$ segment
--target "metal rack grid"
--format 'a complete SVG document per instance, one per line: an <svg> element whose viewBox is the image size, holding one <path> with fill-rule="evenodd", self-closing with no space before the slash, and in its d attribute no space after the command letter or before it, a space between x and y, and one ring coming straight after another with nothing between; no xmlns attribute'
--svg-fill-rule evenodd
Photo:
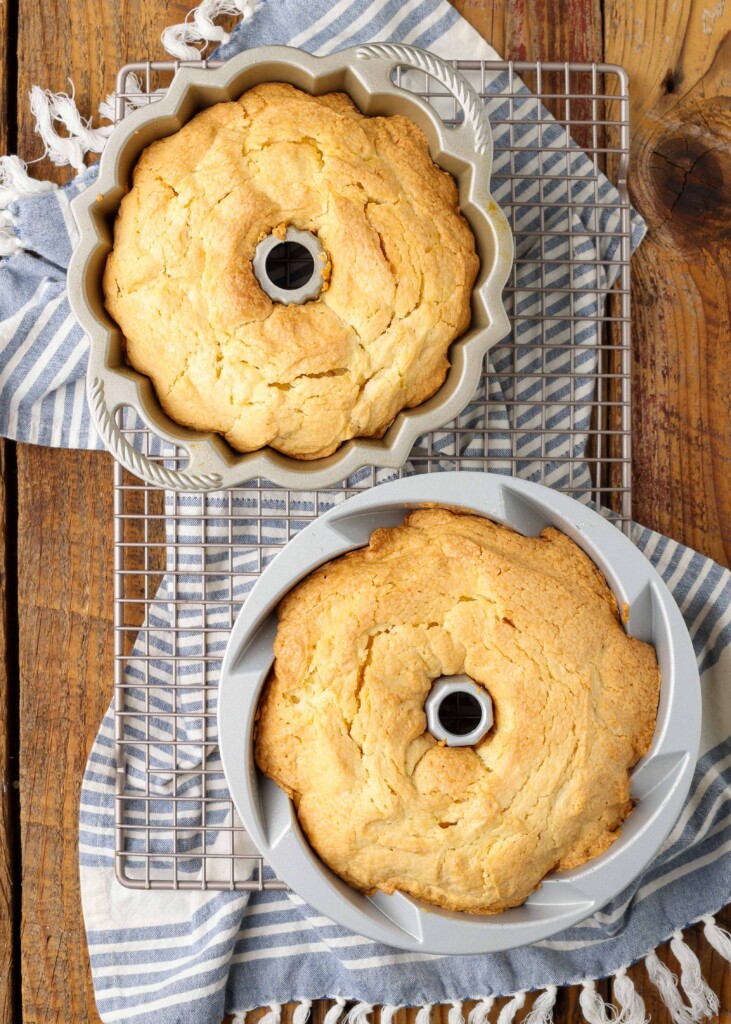
<svg viewBox="0 0 731 1024"><path fill-rule="evenodd" d="M461 468L515 473L548 483L612 511L620 528L629 531L631 512L630 297L629 265L631 226L626 177L629 155L629 103L627 74L617 66L591 64L458 61L454 66L469 74L493 115L497 104L502 130L496 133L493 188L515 231L516 261L504 295L512 311L510 340L501 345L466 413L453 426L420 439L410 458L409 473ZM227 793L214 741L216 678L229 629L258 574L284 543L322 511L353 493L399 474L368 469L340 486L315 493L286 492L256 480L237 490L211 495L167 494L134 478L115 463L115 754L118 767L115 812L116 874L129 887L252 890L283 887L250 848ZM181 62L143 62L122 67L117 81L117 118L161 96ZM614 286L581 283L588 266L599 272L597 254L588 260L574 244L584 233L618 240ZM455 100L426 76L403 83L431 102L447 123L458 123ZM573 172L579 146L616 185L619 201L608 203L595 176ZM184 455L156 447L151 433L129 425L146 454L182 464ZM537 178L526 158L548 150L552 165ZM491 422L496 387L508 421ZM525 209L538 211L538 227L521 228ZM569 252L558 260L550 254L563 243ZM575 226L579 204L589 227ZM529 284L522 276L524 267L533 274Z"/></svg>

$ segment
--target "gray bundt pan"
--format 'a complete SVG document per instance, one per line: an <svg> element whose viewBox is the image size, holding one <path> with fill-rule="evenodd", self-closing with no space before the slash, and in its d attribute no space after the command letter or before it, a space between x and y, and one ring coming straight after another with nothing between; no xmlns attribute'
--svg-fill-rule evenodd
<svg viewBox="0 0 731 1024"><path fill-rule="evenodd" d="M280 878L322 914L353 931L393 947L436 954L473 954L495 952L543 940L585 919L622 892L657 853L679 815L691 782L700 740L701 709L699 676L692 644L677 605L658 574L637 548L612 523L574 499L539 485L492 474L446 472L411 477L378 486L337 505L301 532L280 552L255 584L234 626L223 663L218 706L219 744L226 776L238 813L256 845ZM636 804L611 849L575 870L554 873L519 907L489 917L441 910L404 894L364 896L334 875L312 851L298 824L291 799L254 766L254 729L259 696L272 664L278 601L299 581L323 563L366 544L374 529L399 524L410 509L430 503L462 507L532 536L551 524L566 533L588 554L604 574L620 605L630 607L626 632L655 645L662 677L657 723L651 750L633 770L631 792Z"/></svg>
<svg viewBox="0 0 731 1024"><path fill-rule="evenodd" d="M318 58L290 47L261 47L235 56L218 69L180 68L165 98L129 114L115 130L102 154L98 181L71 202L80 235L69 269L69 294L73 311L92 342L86 385L93 420L107 448L129 471L158 486L190 491L232 487L258 476L287 488L317 488L336 484L364 466L402 467L418 435L442 426L461 412L475 393L485 353L510 331L501 295L512 264L513 244L508 222L491 196L492 140L484 105L472 87L453 67L429 52L403 45L371 44ZM240 455L215 433L201 433L179 426L164 413L149 379L126 364L121 330L105 311L102 288L103 268L113 240L113 226L121 199L130 185L133 169L145 146L175 132L200 111L221 101L234 100L249 88L267 81L283 81L315 94L338 90L347 92L362 112L371 115L403 114L418 124L426 134L433 159L457 179L461 209L475 233L481 265L472 296L471 328L450 347L451 368L444 384L433 397L415 409L401 412L382 439L352 439L327 458L303 462L268 449ZM169 469L135 451L116 425L114 413L121 406L132 406L156 434L188 451L185 471ZM426 72L454 97L464 112L463 124L447 128L428 103L393 82L391 73L399 66Z"/></svg>

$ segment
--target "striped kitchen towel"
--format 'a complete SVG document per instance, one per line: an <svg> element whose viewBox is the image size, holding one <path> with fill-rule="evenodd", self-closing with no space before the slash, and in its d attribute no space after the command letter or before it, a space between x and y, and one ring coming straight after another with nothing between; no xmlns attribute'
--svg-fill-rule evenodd
<svg viewBox="0 0 731 1024"><path fill-rule="evenodd" d="M709 943L731 960L731 940L709 916L727 903L731 886L731 822L726 805L731 764L731 695L727 684L731 662L731 577L712 561L636 525L632 538L659 570L678 601L692 635L702 674L704 725L700 757L688 804L657 859L632 886L594 917L549 941L490 957L438 957L393 951L332 924L291 893L137 891L119 886L114 877L114 804L118 767L129 790L152 794L149 823L165 837L173 820L183 827L181 873L195 879L202 854L198 797L226 797L210 730L200 712L215 709L215 687L228 624L220 585L234 572L234 596L243 603L259 566L256 544L261 538L273 554L288 538L284 509L298 507L304 522L335 499L332 494L288 496L274 487L222 495L166 495L170 571L148 613L146 642L139 642L125 670L126 763L116 765L111 710L102 723L86 771L79 819L82 892L96 998L103 1021L218 1024L224 1014L269 1005L265 1024L278 1024L283 1001L299 1001L294 1024L304 1024L312 999L334 999L326 1024L336 1024L350 1002L349 1024L363 1023L376 1003L386 1024L397 1006L420 1005L424 1024L433 1003L451 1002L450 1024L459 1024L464 999L477 999L469 1024L485 1024L495 995L511 995L498 1024L509 1024L521 1011L527 990L541 989L529 1024L549 1022L557 986L582 981L581 1005L588 1024L614 1019L595 991L594 980L614 975L614 995L622 1024L641 1024L646 1012L625 971L641 956L676 1024L690 1024L712 1015L717 1004L680 929L702 918ZM453 456L487 456L498 473L517 456L522 477L536 479L542 468L535 381L551 373L552 457L544 478L555 487L586 486L589 467L567 469L567 457L580 458L575 430L590 427L597 303L615 278L618 249L617 195L580 150L568 147L558 124L536 147L535 104L527 101L514 137L523 148L520 184L525 204L512 208L521 248L517 375L506 379L489 375L489 424L481 401L469 406L459 419L460 435L445 428L433 442L447 469ZM0 430L7 436L47 444L99 448L84 399L85 339L69 314L64 275L74 234L68 211L69 198L94 179L93 167L61 190L30 181L16 157L0 162L0 251L10 254L0 262ZM267 0L254 9L249 0L206 0L186 24L165 32L165 45L178 58L195 57L194 42L218 40L224 57L255 44L290 43L318 53L373 40L393 39L429 48L446 57L495 58L495 54L444 0L309 0ZM550 337L530 314L540 309L535 259L540 253L534 174L558 162L571 161L573 221L561 196L549 213L569 235L579 267L567 271L568 245L554 251L542 282L557 291L546 300L553 315ZM68 97L33 92L44 140L56 159L80 170L86 152L100 149L110 129L89 127ZM491 78L488 105L497 141L506 131L505 79ZM169 714L177 709L178 753L189 775L172 790ZM581 366L584 408L567 408L567 373ZM567 310L566 274L583 275L586 305ZM219 10L238 10L245 19L230 39L211 20ZM679 982L652 951L669 937L681 972ZM170 842L160 837L151 871L169 869ZM514 356L497 346L487 370L504 370ZM210 853L227 851L229 820L224 817ZM606 205L604 210L577 204L583 189ZM130 806L130 826L143 821L146 808ZM209 517L204 554L200 543L202 510ZM150 720L141 682L152 684ZM638 244L644 227L634 218L632 243ZM589 318L571 333L567 316ZM128 853L140 852L131 826ZM577 350L568 355L564 346L573 337ZM187 673L171 658L183 654ZM508 427L521 425L518 442Z"/></svg>

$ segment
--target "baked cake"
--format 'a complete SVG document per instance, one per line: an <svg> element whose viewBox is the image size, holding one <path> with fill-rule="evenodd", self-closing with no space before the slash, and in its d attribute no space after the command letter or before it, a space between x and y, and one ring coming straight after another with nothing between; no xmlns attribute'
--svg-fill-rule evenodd
<svg viewBox="0 0 731 1024"><path fill-rule="evenodd" d="M354 887L368 893L402 891L448 909L488 914L521 904L550 871L579 866L609 848L632 807L629 772L649 748L654 732L660 680L654 648L624 633L615 599L600 571L572 540L552 527L528 538L483 518L437 508L412 512L402 526L373 532L369 545L323 566L294 588L280 605L274 664L260 704L255 750L258 766L292 797L303 830L323 862ZM495 725L474 747L443 746L428 733L423 703L436 679L465 674L492 696Z"/></svg>
<svg viewBox="0 0 731 1024"><path fill-rule="evenodd" d="M219 432L239 452L268 446L300 460L326 457L350 437L381 437L400 410L421 404L439 388L448 372L448 347L469 326L471 291L478 267L473 234L459 211L455 180L432 162L423 132L404 116L367 117L342 92L314 97L287 84L268 83L249 90L238 101L220 103L197 115L175 134L147 146L134 169L132 188L121 202L104 276L105 305L124 333L128 363L151 378L161 405L173 420L195 429ZM325 254L327 285L316 299L297 306L273 302L260 286L251 264L257 244L272 233L283 237L289 226L317 235Z"/></svg>

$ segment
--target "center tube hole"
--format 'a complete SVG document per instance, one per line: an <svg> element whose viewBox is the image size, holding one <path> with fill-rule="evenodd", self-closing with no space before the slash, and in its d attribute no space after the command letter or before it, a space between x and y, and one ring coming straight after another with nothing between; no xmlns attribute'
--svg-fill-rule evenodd
<svg viewBox="0 0 731 1024"><path fill-rule="evenodd" d="M437 714L440 725L446 732L456 736L463 736L469 734L481 724L483 717L483 710L478 700L469 693L462 691L454 691L447 694L439 705Z"/></svg>
<svg viewBox="0 0 731 1024"><path fill-rule="evenodd" d="M284 241L274 246L266 258L265 267L266 273L271 283L283 290L292 291L299 289L308 283L312 277L315 269L313 256L305 246L293 241Z"/></svg>

